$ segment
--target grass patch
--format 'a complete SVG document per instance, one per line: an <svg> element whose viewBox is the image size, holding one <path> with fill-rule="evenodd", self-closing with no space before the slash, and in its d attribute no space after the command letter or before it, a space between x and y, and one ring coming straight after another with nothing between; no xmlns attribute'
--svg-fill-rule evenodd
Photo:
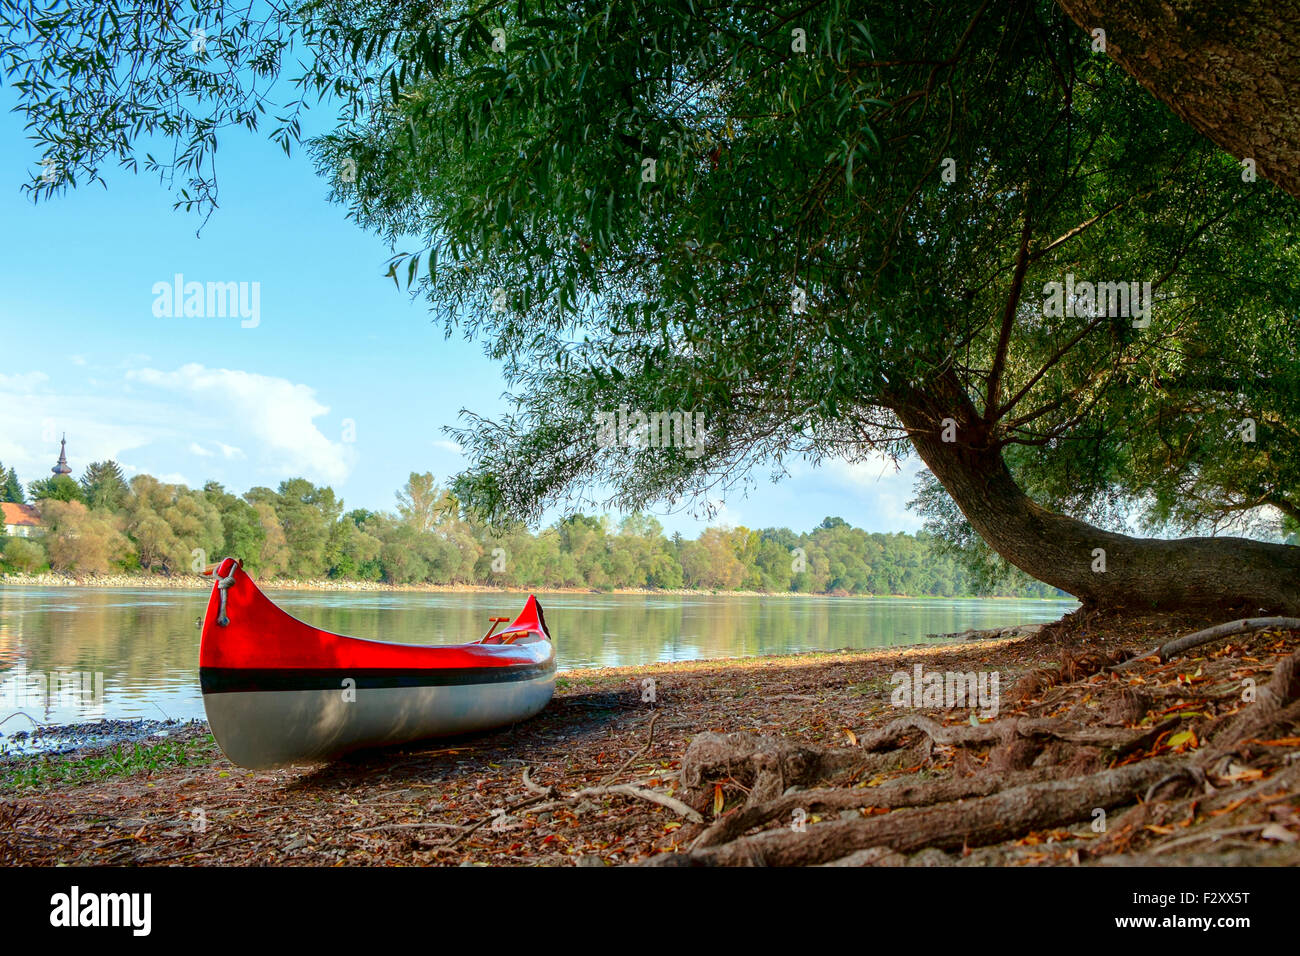
<svg viewBox="0 0 1300 956"><path fill-rule="evenodd" d="M887 696L894 683L887 678L882 677L864 682L851 685L847 687L847 692L852 695L859 696L875 696L879 695Z"/></svg>
<svg viewBox="0 0 1300 956"><path fill-rule="evenodd" d="M89 754L51 755L37 754L16 758L10 766L0 769L0 792L43 791L62 786L73 786L131 776L152 774L176 767L208 764L220 753L210 732L187 738L150 743L126 743Z"/></svg>

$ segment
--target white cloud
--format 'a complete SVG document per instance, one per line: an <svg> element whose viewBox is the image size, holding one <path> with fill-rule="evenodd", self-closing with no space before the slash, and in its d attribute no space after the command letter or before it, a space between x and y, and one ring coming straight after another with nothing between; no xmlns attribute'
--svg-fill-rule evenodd
<svg viewBox="0 0 1300 956"><path fill-rule="evenodd" d="M907 504L914 496L914 487L916 476L923 466L917 458L909 458L897 466L885 456L873 455L864 460L853 463L841 460L824 462L817 472L825 475L831 484L851 491L857 501L867 504L875 523L881 527L907 531L918 531L923 524L922 517L908 509Z"/></svg>
<svg viewBox="0 0 1300 956"><path fill-rule="evenodd" d="M203 416L207 430L224 430L229 434L253 439L261 445L259 457L264 465L283 476L300 474L314 480L335 483L344 481L351 470L356 452L343 443L328 440L314 422L330 410L317 399L314 388L281 378L230 369L215 369L191 362L171 372L148 368L127 371L127 380L189 398L194 404L193 414ZM217 442L226 458L244 455L238 447Z"/></svg>
<svg viewBox="0 0 1300 956"><path fill-rule="evenodd" d="M243 459L247 457L241 448L218 441L212 441L213 448L207 448L197 442L190 442L189 447L190 452L196 456L212 458L219 453L224 460Z"/></svg>
<svg viewBox="0 0 1300 956"><path fill-rule="evenodd" d="M69 462L75 474L91 461L118 458L122 452L137 448L163 434L173 420L167 409L148 405L120 395L86 394L83 382L76 392L50 386L50 377L41 371L0 375L0 459L6 467L14 467L23 481L47 476L58 455L60 438L67 433Z"/></svg>
<svg viewBox="0 0 1300 956"><path fill-rule="evenodd" d="M434 440L432 443L433 447L459 455L463 453L463 447L459 444L453 441L445 440Z"/></svg>
<svg viewBox="0 0 1300 956"><path fill-rule="evenodd" d="M925 522L919 515L908 509L907 504L914 496L914 486L917 475L925 466L913 455L896 464L886 456L869 452L865 458L852 462L842 459L828 459L814 465L802 459L789 462L790 483L785 492L798 498L797 509L813 509L820 515L837 515L858 526L877 531L919 531Z"/></svg>
<svg viewBox="0 0 1300 956"><path fill-rule="evenodd" d="M872 454L865 459L853 463L840 459L825 461L818 470L837 484L855 489L875 491L879 490L881 485L891 483L910 471L915 473L914 462L904 462L901 469L885 456ZM910 488L911 480L910 476L907 481Z"/></svg>

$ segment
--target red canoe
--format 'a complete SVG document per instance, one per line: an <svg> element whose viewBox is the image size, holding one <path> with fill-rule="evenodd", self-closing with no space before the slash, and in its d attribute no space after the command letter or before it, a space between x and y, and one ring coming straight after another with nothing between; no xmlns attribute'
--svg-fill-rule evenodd
<svg viewBox="0 0 1300 956"><path fill-rule="evenodd" d="M200 652L200 679L208 722L218 744L231 761L243 767L260 768L327 760L353 750L481 730L525 720L542 710L553 696L556 669L555 653L539 602L530 594L522 611L504 630L494 633L498 617L487 635L474 643L446 646L395 644L340 635L317 629L287 614L262 593L234 558L213 567L215 582L204 619Z"/></svg>

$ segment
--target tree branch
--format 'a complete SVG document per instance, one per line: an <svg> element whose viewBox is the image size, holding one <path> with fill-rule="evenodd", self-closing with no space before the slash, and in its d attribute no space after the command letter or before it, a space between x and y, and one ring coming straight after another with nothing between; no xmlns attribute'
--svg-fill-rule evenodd
<svg viewBox="0 0 1300 956"><path fill-rule="evenodd" d="M1001 379L1005 366L1007 352L1029 262L1029 243L1033 227L1028 203L1025 211L1016 265L1003 316L1002 324L987 387L984 417L985 423L992 424L999 416L997 405Z"/></svg>

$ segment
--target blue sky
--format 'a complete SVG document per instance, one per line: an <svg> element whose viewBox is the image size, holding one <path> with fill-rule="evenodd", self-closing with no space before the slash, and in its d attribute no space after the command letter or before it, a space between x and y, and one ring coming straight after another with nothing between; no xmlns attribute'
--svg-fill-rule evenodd
<svg viewBox="0 0 1300 956"><path fill-rule="evenodd" d="M196 237L200 216L171 209L173 194L150 174L109 173L109 189L87 185L36 206L19 189L41 167L7 92L0 97L0 222L0 460L25 482L48 475L66 430L74 476L91 460L114 458L127 470L197 486L212 478L239 492L299 475L334 487L349 507L392 510L395 492L411 471L431 471L444 482L465 462L442 431L464 406L484 414L504 410L504 381L479 344L444 338L422 302L412 300L384 276L389 246L347 220L303 153L290 158L260 135L231 133L221 140L218 161L222 205ZM729 495L715 518L693 517L689 506L653 508L666 528L692 537L709 523L807 529L832 514L872 531L916 530L921 522L906 509L918 464L913 460L899 472L882 464L794 466L791 477L773 485L762 471L746 497ZM240 317L157 317L153 287L179 274L190 281L259 284L257 325L244 329Z"/></svg>

